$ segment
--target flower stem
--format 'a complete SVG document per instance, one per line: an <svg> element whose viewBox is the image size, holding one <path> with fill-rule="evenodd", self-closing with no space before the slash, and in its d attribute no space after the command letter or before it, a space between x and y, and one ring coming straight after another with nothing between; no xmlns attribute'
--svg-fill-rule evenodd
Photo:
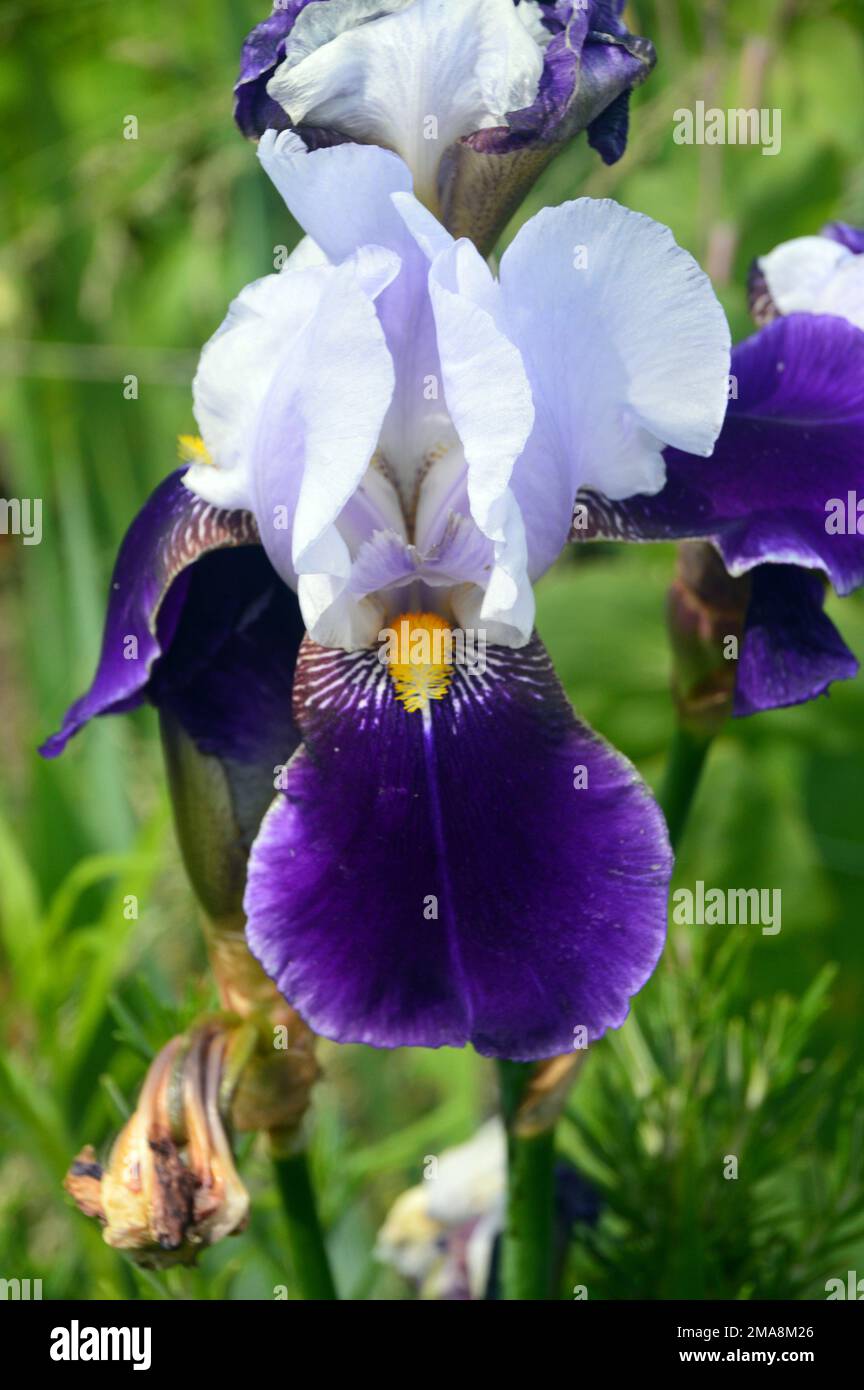
<svg viewBox="0 0 864 1390"><path fill-rule="evenodd" d="M666 767L658 798L666 819L672 846L676 848L685 829L689 813L713 737L711 734L693 731L678 724L671 742Z"/></svg>
<svg viewBox="0 0 864 1390"><path fill-rule="evenodd" d="M520 1101L537 1065L501 1060L499 1064L502 1110L507 1128L508 1156L508 1198L502 1257L501 1295L504 1300L545 1300L551 1298L554 1181L554 1127L530 1136L521 1136L514 1125Z"/></svg>
<svg viewBox="0 0 864 1390"><path fill-rule="evenodd" d="M300 1151L286 1156L276 1155L274 1159L274 1172L286 1222L288 1241L296 1283L304 1300L317 1301L332 1301L338 1298L330 1268L305 1151Z"/></svg>

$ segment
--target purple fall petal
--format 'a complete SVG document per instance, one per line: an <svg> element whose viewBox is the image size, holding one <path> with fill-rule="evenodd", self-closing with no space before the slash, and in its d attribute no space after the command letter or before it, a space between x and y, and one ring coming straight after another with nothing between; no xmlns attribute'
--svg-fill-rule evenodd
<svg viewBox="0 0 864 1390"><path fill-rule="evenodd" d="M222 511L200 500L183 485L181 468L161 482L134 520L120 548L113 574L101 654L90 690L69 708L60 730L47 740L40 751L48 758L60 754L71 737L94 716L131 710L148 698L148 683L158 658L172 645L188 590L191 566L200 556L211 550L257 544L257 530L249 513Z"/></svg>
<svg viewBox="0 0 864 1390"><path fill-rule="evenodd" d="M346 653L303 643L295 684L295 714L305 742L289 766L287 792L273 803L251 852L245 905L250 948L315 1031L335 1039L387 1047L473 1044L481 1053L527 1060L570 1049L580 1025L591 1039L624 1022L630 998L648 979L662 949L672 857L660 811L628 761L576 720L538 638L522 649L489 648L485 675L457 666L450 692L423 711L406 712L376 651ZM589 785L573 787L584 768Z"/></svg>
<svg viewBox="0 0 864 1390"><path fill-rule="evenodd" d="M824 694L834 680L854 678L858 670L858 663L823 610L825 582L817 573L786 565L759 565L752 573L752 586L739 662L733 713L738 717L780 707L801 703Z"/></svg>
<svg viewBox="0 0 864 1390"><path fill-rule="evenodd" d="M182 611L172 643L155 665L147 690L148 699L160 709L172 711L202 753L239 763L260 765L265 771L265 787L272 785L274 766L290 757L300 740L291 715L294 668L304 629L296 595L280 580L260 546L249 546L203 555L190 570Z"/></svg>
<svg viewBox="0 0 864 1390"><path fill-rule="evenodd" d="M588 524L574 539L596 536L637 540L714 538L731 573L739 574L766 562L822 569L842 595L864 583L864 534L829 534L827 503L856 491L864 495L864 333L838 317L798 314L776 320L733 350L732 367L739 398L730 402L726 421L712 456L707 459L667 449L667 484L657 496L637 496L615 503L585 494Z"/></svg>

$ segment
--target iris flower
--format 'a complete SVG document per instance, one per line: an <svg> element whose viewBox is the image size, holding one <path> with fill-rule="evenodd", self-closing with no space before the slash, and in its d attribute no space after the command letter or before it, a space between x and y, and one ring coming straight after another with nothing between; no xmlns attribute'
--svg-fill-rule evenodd
<svg viewBox="0 0 864 1390"><path fill-rule="evenodd" d="M494 1248L505 1222L507 1145L505 1128L499 1119L490 1119L467 1142L443 1151L428 1179L400 1194L390 1210L376 1242L376 1258L416 1284L423 1298L460 1301L483 1299L488 1287Z"/></svg>
<svg viewBox="0 0 864 1390"><path fill-rule="evenodd" d="M236 120L245 134L256 139L267 128L295 128L310 148L347 140L379 145L399 152L413 174L415 193L455 235L466 234L487 251L530 185L563 145L582 130L607 164L617 161L626 149L629 92L649 75L656 59L650 41L630 34L620 18L623 0L358 0L284 0L245 40L236 92Z"/></svg>
<svg viewBox="0 0 864 1390"><path fill-rule="evenodd" d="M799 312L840 316L864 330L864 231L845 223L835 222L826 225L818 236L799 237L780 244L766 255L758 258L751 269L748 286L752 311L757 323L767 323L779 316Z"/></svg>
<svg viewBox="0 0 864 1390"><path fill-rule="evenodd" d="M712 457L699 459L677 448L666 450L667 484L658 495L615 502L586 493L578 501L573 539L601 537L634 540L706 539L714 541L729 575L745 577L743 625L733 711L738 716L803 702L824 694L834 680L854 677L859 665L823 608L827 579L841 597L864 585L864 506L864 488L864 231L834 222L820 236L800 238L781 245L754 264L749 283L751 309L761 330L733 349L731 377L736 389Z"/></svg>
<svg viewBox="0 0 864 1390"><path fill-rule="evenodd" d="M423 1300L470 1301L497 1296L500 1259L499 1241L505 1226L507 1174L506 1130L499 1119L490 1119L465 1143L443 1150L421 1183L401 1193L393 1204L377 1237L375 1256L412 1282ZM575 1223L596 1224L600 1199L570 1164L560 1161L554 1168L554 1264L560 1265Z"/></svg>
<svg viewBox="0 0 864 1390"><path fill-rule="evenodd" d="M282 270L243 289L203 353L192 391L203 442L190 445L191 466L163 481L130 528L115 569L102 655L93 684L44 750L54 755L87 719L150 699L179 718L200 749L228 765L236 798L274 796L250 849L245 904L249 948L314 1031L332 1039L384 1046L473 1044L482 1054L528 1060L555 1055L620 1024L663 948L671 854L661 812L631 765L574 716L534 627L534 584L566 545L576 492L588 486L618 500L662 489L666 446L708 456L724 419L729 365L729 327L705 275L663 226L610 202L581 199L541 213L525 225L504 255L497 281L472 243L453 238L413 194L410 170L393 151L349 143L309 152L294 132L267 132L258 146L261 161L310 238ZM446 644L452 633L477 634L482 660L468 660Z"/></svg>

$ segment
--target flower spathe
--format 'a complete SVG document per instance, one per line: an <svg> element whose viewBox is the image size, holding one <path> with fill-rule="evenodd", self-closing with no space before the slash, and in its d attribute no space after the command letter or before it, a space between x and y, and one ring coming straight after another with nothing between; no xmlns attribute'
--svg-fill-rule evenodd
<svg viewBox="0 0 864 1390"><path fill-rule="evenodd" d="M179 485L192 501L262 546L272 573L297 592L306 627L283 731L287 768L251 847L245 903L248 945L316 1033L379 1046L472 1044L484 1054L529 1060L568 1051L578 1028L590 1039L619 1024L662 950L671 855L661 814L631 765L575 718L534 629L533 583L551 564L567 539L574 495L588 485L619 499L663 488L667 445L707 456L723 421L728 370L728 327L704 275L662 226L610 203L583 199L545 212L521 229L495 278L471 242L455 240L413 195L409 169L392 151L350 143L310 152L293 133L268 133L260 143L261 160L311 239L283 269L244 290L202 355L193 393L203 442ZM379 640L407 614L411 631L477 630L487 645L482 663L380 659ZM259 681L270 691L265 668L297 650L291 628L281 654L243 648L253 666L231 666L238 726L257 715ZM114 654L109 639L93 690L72 721L113 708ZM112 592L109 633L138 600L125 573ZM235 654L237 610L230 607L225 652ZM203 730L188 726L194 740L213 735L203 688ZM207 683L224 697L217 652ZM165 545L157 524L146 533L157 552ZM158 688L159 656L146 691Z"/></svg>
<svg viewBox="0 0 864 1390"><path fill-rule="evenodd" d="M310 148L349 140L380 145L400 153L413 174L416 194L456 233L468 232L476 243L488 248L545 164L566 141L582 130L608 163L620 158L626 144L628 93L650 73L655 57L649 41L632 36L620 19L624 0L555 0L377 0L287 0L251 32L244 46L236 92L236 118L243 133L258 138L268 127L297 129Z"/></svg>

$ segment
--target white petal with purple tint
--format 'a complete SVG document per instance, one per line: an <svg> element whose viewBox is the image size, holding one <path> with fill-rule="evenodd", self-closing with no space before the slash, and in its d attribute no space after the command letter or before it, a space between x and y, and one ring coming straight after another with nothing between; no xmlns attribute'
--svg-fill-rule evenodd
<svg viewBox="0 0 864 1390"><path fill-rule="evenodd" d="M284 58L267 85L268 94L282 106L293 123L330 128L358 140L388 147L401 155L412 172L418 196L436 205L438 167L442 152L461 137L486 128L506 125L507 112L529 106L536 96L543 67L543 41L548 38L532 2L516 6L509 0L338 0L310 4L299 14L286 43Z"/></svg>
<svg viewBox="0 0 864 1390"><path fill-rule="evenodd" d="M820 312L818 306L820 299L840 266L853 258L852 253L839 242L820 236L806 236L782 243L757 260L773 302L781 314L797 312Z"/></svg>
<svg viewBox="0 0 864 1390"><path fill-rule="evenodd" d="M723 423L728 389L730 337L725 317L706 275L666 228L611 201L582 199L541 212L522 228L500 263L503 312L508 334L521 351L533 392L536 420L531 438L514 470L511 485L526 523L531 578L543 572L560 552L570 523L563 519L580 487L590 486L613 498L658 491L665 481L662 448L670 443L707 456Z"/></svg>

